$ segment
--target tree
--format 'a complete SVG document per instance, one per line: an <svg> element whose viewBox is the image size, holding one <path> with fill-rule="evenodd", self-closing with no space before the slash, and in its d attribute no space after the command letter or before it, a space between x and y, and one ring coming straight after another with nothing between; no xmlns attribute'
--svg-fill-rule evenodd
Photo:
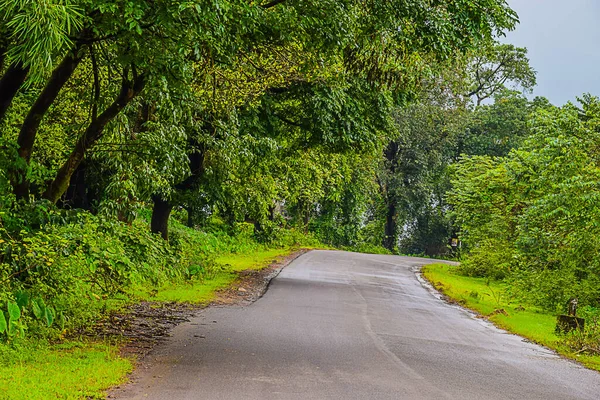
<svg viewBox="0 0 600 400"><path fill-rule="evenodd" d="M0 71L5 71L0 78L0 122L15 96L29 75L32 81L39 82L53 66L55 60L65 54L72 43L71 35L82 27L82 16L80 7L71 1L49 0L36 1L32 0L7 0L2 3L0 17ZM7 69L2 69L5 63L9 65Z"/></svg>
<svg viewBox="0 0 600 400"><path fill-rule="evenodd" d="M467 75L469 81L467 97L475 97L477 106L481 105L483 101L492 97L507 86L511 86L515 89L520 89L524 91L529 91L536 85L536 73L530 65L526 48L520 48L510 44L503 44L495 43L484 47L480 50L474 53L473 59L469 64Z"/></svg>
<svg viewBox="0 0 600 400"><path fill-rule="evenodd" d="M34 189L55 204L64 195L84 159L108 137L134 138L139 131L136 115L145 103L152 108L166 110L167 105L175 104L176 119L158 113L140 125L182 125L184 135L176 137L178 145L171 172L149 158L130 158L159 170L151 195L146 188L137 188L140 202L150 198L175 204L196 190L198 178L188 179L193 175L203 175L206 169L191 166L202 147L202 165L211 150L211 140L197 120L209 114L213 128L252 108L258 111L263 136L279 140L289 133L295 138L285 147L320 146L334 153L357 147L374 148L389 128L390 103L411 96L431 73L441 67L437 64L458 52L466 51L501 30L513 27L517 17L501 0L477 0L478 7L472 7L471 1L438 2L432 7L428 1L374 1L367 4L355 1L279 1L260 4L237 0L220 0L214 3L159 0L150 6L143 0L107 2L101 0L74 2L45 0L42 5L51 11L48 18L24 20L20 15L37 9L34 2L10 2L14 6L3 16L2 29L14 28L17 20L27 23L3 44L2 60L29 68L35 87L23 97L35 96L28 111L22 115L17 143L26 168L13 164L12 182L16 195L27 200L31 178L36 175L35 147L49 115L54 115L58 102L71 97L67 90L79 92L88 108L77 112L78 118L88 112L85 122L65 136L67 151L45 172L44 187ZM25 40L42 41L40 53L46 56L46 64L24 60ZM45 22L54 24L51 41L27 36ZM134 139L110 143L116 152L126 152L138 145ZM165 136L143 151L150 157L169 159L153 145L169 141ZM170 207L164 207L160 225L165 229ZM169 135L176 129L161 129L162 134ZM118 179L127 181L130 174L124 173ZM187 158L188 169L178 162Z"/></svg>
<svg viewBox="0 0 600 400"><path fill-rule="evenodd" d="M599 250L597 215L599 164L597 152L600 141L598 134L600 102L591 96L584 96L581 109L569 104L561 108L545 106L536 110L529 119L531 134L519 149L511 151L506 157L477 156L464 158L457 166L457 174L450 198L460 225L463 241L473 250L463 265L464 271L474 275L496 278L511 277L516 291L537 304L553 311L560 311L570 297L578 297L580 304L596 305L600 295L598 291L600 272L597 254Z"/></svg>
<svg viewBox="0 0 600 400"><path fill-rule="evenodd" d="M506 156L511 150L520 146L522 142L530 133L526 123L530 114L537 107L532 103L520 92L505 89L497 92L494 96L494 103L477 107L471 114L463 132L459 135L456 152L457 159L461 154L474 155Z"/></svg>
<svg viewBox="0 0 600 400"><path fill-rule="evenodd" d="M418 103L396 110L396 125L399 132L397 138L389 143L384 153L384 162L378 176L384 204L385 235L383 246L392 251L396 250L401 235L405 244L401 246L401 250L413 253L425 253L429 255L444 251L450 231L449 223L442 218L446 211L445 192L449 187L447 173L448 166L452 161L456 147L456 140L462 128L467 111L462 104L454 104L458 98L448 97L444 93L432 91ZM428 225L437 224L437 233L432 233L436 229ZM421 234L420 244L413 242ZM429 234L422 234L422 228L427 230ZM424 239L431 240L426 245Z"/></svg>
<svg viewBox="0 0 600 400"><path fill-rule="evenodd" d="M268 51L289 53L290 47L310 61L303 63L303 74L296 71L288 78L274 74L271 82L281 81L279 86L263 86L253 87L252 97L261 99L261 128L270 135L291 131L304 138L297 142L298 146L326 145L333 151L379 141L376 129L382 130L389 117L389 111L378 113L373 111L372 104L389 108L390 90L406 96L415 90L422 75L427 72L423 64L447 57L457 46L465 49L498 27L510 27L514 21L512 13L498 4L488 9L490 14L468 13L459 15L454 7L464 7L463 1L449 5L441 4L432 12L428 14L424 4L375 2L367 7L357 7L357 14L350 13L337 2L320 2L317 9L330 9L329 13L317 12L318 18L310 21L321 29L324 20L338 20L344 29L330 31L331 37L338 37L334 42L327 35L313 38L311 30L293 23L281 25L277 22L273 25L281 30L280 34L291 41L274 47L254 44L253 49L237 55L263 74L277 72L265 66L264 60L272 58ZM285 21L289 11L313 16L315 4L307 3L280 2L272 5ZM387 35L388 29L396 29L397 20L413 21L418 28L426 25L415 23L427 19L432 23L421 31L409 29L394 36ZM474 20L482 22L483 30L472 31L470 23ZM205 91L214 97L219 91L212 78L213 88ZM225 77L240 77L235 70L225 70ZM439 37L448 38L444 47L435 46ZM161 220L168 218L167 207L157 207L165 215ZM373 35L380 36L382 41L372 41ZM238 82L226 89L239 87ZM256 75L245 71L245 77ZM242 94L233 104L245 98ZM351 3L350 9L359 5ZM438 37L433 32L444 33ZM447 23L454 18L454 24ZM305 41L298 42L299 37Z"/></svg>
<svg viewBox="0 0 600 400"><path fill-rule="evenodd" d="M460 57L446 63L438 75L428 79L428 89L423 91L421 102L424 112L418 112L410 105L407 110L400 110L399 115L406 114L397 123L409 133L390 142L384 155L386 161L380 178L385 207L385 235L384 246L390 250L394 249L402 236L400 244L402 251L413 253L426 253L445 252L450 236L456 234L448 215L449 207L445 201L445 192L451 187L447 168L462 154L479 154L502 155L519 145L528 132L525 121L532 108L523 93L507 89L507 84L528 92L535 84L535 71L530 67L526 49L490 41ZM476 106L474 110L469 109L469 97L476 97ZM483 105L482 101L494 96L494 104ZM416 117L423 121L413 121ZM412 136L416 144L410 142Z"/></svg>

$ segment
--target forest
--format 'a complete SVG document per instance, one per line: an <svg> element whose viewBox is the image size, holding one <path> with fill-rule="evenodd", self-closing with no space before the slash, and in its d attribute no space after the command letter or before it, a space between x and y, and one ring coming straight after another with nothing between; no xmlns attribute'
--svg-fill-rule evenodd
<svg viewBox="0 0 600 400"><path fill-rule="evenodd" d="M561 312L572 297L593 312L600 302L600 229L598 204L600 100L583 94L578 103L557 107L544 98L528 96L537 81L526 50L503 41L504 34L519 22L504 0L319 0L3 0L0 7L0 341L10 343L29 336L56 339L95 321L120 301L133 302L140 290L150 292L170 283L209 279L215 268L215 254L292 246L326 246L354 251L416 255L460 260L463 274L508 282L515 296L525 297L544 309Z"/></svg>

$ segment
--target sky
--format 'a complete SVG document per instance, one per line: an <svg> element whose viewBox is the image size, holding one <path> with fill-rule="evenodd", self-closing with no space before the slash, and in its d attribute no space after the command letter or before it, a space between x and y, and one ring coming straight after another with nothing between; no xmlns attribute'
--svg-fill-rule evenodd
<svg viewBox="0 0 600 400"><path fill-rule="evenodd" d="M501 41L521 47L527 47L530 63L537 72L537 85L532 95L546 96L554 105L562 105L568 101L576 101L576 97L586 92L600 97L600 0L508 0L509 6L519 14L520 24Z"/></svg>

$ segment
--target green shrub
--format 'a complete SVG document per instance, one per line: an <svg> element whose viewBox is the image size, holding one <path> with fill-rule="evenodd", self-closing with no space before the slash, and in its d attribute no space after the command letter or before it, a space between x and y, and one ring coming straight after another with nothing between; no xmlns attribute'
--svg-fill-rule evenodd
<svg viewBox="0 0 600 400"><path fill-rule="evenodd" d="M209 272L210 262L206 255L196 248L193 235L183 235L171 245L149 231L145 221L135 221L130 225L108 220L83 212L68 216L56 211L47 211L47 217L54 222L42 224L38 230L9 231L1 224L0 238L0 308L4 309L18 299L18 293L26 293L30 299L37 299L35 303L28 302L22 306L23 314L21 322L37 333L55 335L58 328L77 328L95 319L102 313L131 300L131 291L134 286L158 286L169 281L190 279L190 269L193 265L193 278L201 279L202 275ZM36 310L42 302L55 317L59 316L63 323L59 326L50 323L40 324L35 317ZM13 217L11 222L18 220Z"/></svg>
<svg viewBox="0 0 600 400"><path fill-rule="evenodd" d="M381 246L367 243L361 243L354 246L344 247L343 249L345 250L369 254L393 254L389 250Z"/></svg>
<svg viewBox="0 0 600 400"><path fill-rule="evenodd" d="M511 270L512 254L509 247L500 242L492 240L485 240L476 247L472 249L469 255L460 265L456 270L462 275L474 277L488 277L497 280L501 280L508 276Z"/></svg>

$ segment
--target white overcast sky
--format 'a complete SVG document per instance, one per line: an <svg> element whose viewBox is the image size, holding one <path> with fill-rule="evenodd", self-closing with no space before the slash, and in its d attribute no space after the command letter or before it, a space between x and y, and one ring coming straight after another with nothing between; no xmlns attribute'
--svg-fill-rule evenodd
<svg viewBox="0 0 600 400"><path fill-rule="evenodd" d="M600 97L600 0L508 0L509 5L519 14L520 23L514 31L510 32L501 40L522 47L527 47L531 64L537 72L537 86L534 90L534 95L546 96L554 105L561 105L569 101L576 101L575 97L587 92Z"/></svg>

